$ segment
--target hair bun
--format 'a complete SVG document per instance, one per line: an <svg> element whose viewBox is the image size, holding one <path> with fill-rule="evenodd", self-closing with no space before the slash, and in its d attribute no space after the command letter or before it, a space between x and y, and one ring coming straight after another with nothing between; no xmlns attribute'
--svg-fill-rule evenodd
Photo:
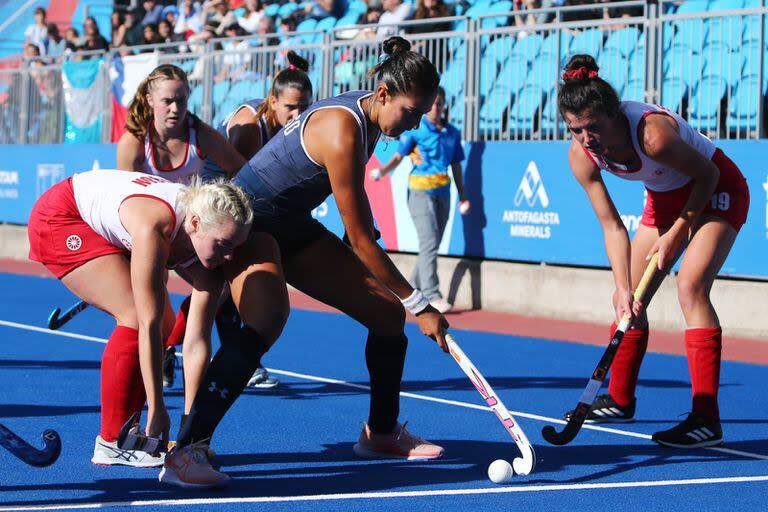
<svg viewBox="0 0 768 512"><path fill-rule="evenodd" d="M408 51L411 49L411 43L405 39L399 36L392 36L384 41L382 46L385 53L391 57L393 57L400 53Z"/></svg>
<svg viewBox="0 0 768 512"><path fill-rule="evenodd" d="M287 60L290 65L297 68L307 74L309 70L309 62L305 59L292 50L287 53Z"/></svg>
<svg viewBox="0 0 768 512"><path fill-rule="evenodd" d="M599 68L595 60L591 55L585 54L577 54L572 56L565 67L565 71L569 72L577 70L581 68L586 68L587 72L591 72L598 73Z"/></svg>

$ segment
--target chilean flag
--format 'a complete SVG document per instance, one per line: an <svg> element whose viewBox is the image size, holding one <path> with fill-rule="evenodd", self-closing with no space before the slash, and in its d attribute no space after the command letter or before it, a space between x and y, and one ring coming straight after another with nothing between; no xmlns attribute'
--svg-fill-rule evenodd
<svg viewBox="0 0 768 512"><path fill-rule="evenodd" d="M125 124L127 116L127 110L136 93L138 86L143 79L147 77L158 64L158 59L156 53L146 53L148 54L133 55L115 58L111 61L110 74L112 93L112 113L111 142L117 142L125 131Z"/></svg>

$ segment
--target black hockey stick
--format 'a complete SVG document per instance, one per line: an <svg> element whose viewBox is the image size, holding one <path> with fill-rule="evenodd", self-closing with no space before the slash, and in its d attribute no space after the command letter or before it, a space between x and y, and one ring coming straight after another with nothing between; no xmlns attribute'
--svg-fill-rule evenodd
<svg viewBox="0 0 768 512"><path fill-rule="evenodd" d="M44 467L53 464L59 457L61 450L61 441L59 435L56 431L50 429L43 431L42 438L45 446L41 449L35 448L6 427L0 423L0 444L18 458L28 464L37 467Z"/></svg>
<svg viewBox="0 0 768 512"><path fill-rule="evenodd" d="M581 429L583 424L608 372L625 333L630 325L630 317L626 314L621 320L608 346L605 350L586 387L575 410L570 416L564 429L559 432L551 425L545 426L542 430L542 435L547 442L554 445L565 445L572 441ZM658 253L654 253L634 294L634 300L642 302L649 285L656 273L658 265Z"/></svg>
<svg viewBox="0 0 768 512"><path fill-rule="evenodd" d="M57 330L79 313L88 307L88 303L81 300L65 312L60 317L61 309L56 307L50 314L48 320L48 328L52 330Z"/></svg>

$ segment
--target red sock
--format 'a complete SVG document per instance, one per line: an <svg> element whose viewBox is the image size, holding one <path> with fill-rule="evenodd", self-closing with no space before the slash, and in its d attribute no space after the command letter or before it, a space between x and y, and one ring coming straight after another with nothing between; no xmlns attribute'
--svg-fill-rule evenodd
<svg viewBox="0 0 768 512"><path fill-rule="evenodd" d="M171 333L165 343L165 347L180 345L183 343L186 328L186 324L191 300L191 295L188 295L182 303L176 316L174 326Z"/></svg>
<svg viewBox="0 0 768 512"><path fill-rule="evenodd" d="M134 412L141 411L146 397L140 367L138 345L138 330L131 328L117 325L109 339L102 358L101 371L101 428L100 435L106 442L113 442L117 439L120 429Z"/></svg>
<svg viewBox="0 0 768 512"><path fill-rule="evenodd" d="M609 393L615 402L622 406L628 406L635 397L635 390L642 361L647 348L649 329L629 329L625 333L611 366L609 386ZM613 323L611 329L611 336L616 331L617 324Z"/></svg>
<svg viewBox="0 0 768 512"><path fill-rule="evenodd" d="M693 328L685 330L685 343L692 385L693 399L692 409L694 413L705 417L712 421L719 422L718 394L722 343L722 331L720 326L705 328Z"/></svg>

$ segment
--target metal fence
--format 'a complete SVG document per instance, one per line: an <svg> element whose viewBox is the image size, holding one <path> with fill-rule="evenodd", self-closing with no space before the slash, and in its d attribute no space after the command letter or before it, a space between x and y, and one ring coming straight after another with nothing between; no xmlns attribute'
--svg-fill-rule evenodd
<svg viewBox="0 0 768 512"><path fill-rule="evenodd" d="M746 8L713 12L669 8L677 3L665 2L658 5L635 1L575 7L475 14L471 7L463 16L445 19L444 31L434 32L433 20L404 22L394 26L346 26L333 29L218 40L207 43L181 43L117 49L96 56L108 65L127 53L156 52L158 63L175 63L188 73L191 89L189 107L205 121L216 125L242 100L267 95L273 76L287 65L286 52L292 49L309 60L315 99L374 86L366 73L379 59L381 40L389 33L406 33L415 50L427 56L441 72L451 122L461 129L465 140L555 140L569 137L557 109L557 88L564 63L575 53L589 53L597 58L601 75L613 85L622 98L663 104L681 114L696 128L715 138L764 138L764 95L768 89L764 68L766 47L765 28L768 11L759 0L734 0ZM0 143L37 143L65 141L61 62L33 61L0 63L0 113ZM700 4L706 9L707 0L688 0L688 5ZM109 127L109 108L105 108L103 126ZM104 128L102 141L109 141L109 130ZM77 54L63 59L83 58Z"/></svg>

